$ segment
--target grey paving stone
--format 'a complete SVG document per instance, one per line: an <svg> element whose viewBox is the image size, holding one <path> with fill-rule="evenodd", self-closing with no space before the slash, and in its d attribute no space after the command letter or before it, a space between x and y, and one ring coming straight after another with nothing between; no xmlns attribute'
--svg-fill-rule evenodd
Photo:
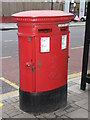
<svg viewBox="0 0 90 120"><path fill-rule="evenodd" d="M87 98L87 100L89 96L88 91L84 91L86 92L80 94L80 96L84 97L82 98Z"/></svg>
<svg viewBox="0 0 90 120"><path fill-rule="evenodd" d="M57 118L63 118L62 119L63 120L71 120L71 118L67 117L69 116L63 115ZM60 120L61 120L61 119L60 119Z"/></svg>
<svg viewBox="0 0 90 120"><path fill-rule="evenodd" d="M76 84L77 84L77 83L70 81L68 83L68 87L70 87Z"/></svg>
<svg viewBox="0 0 90 120"><path fill-rule="evenodd" d="M19 96L17 96L16 99L17 100L19 101Z"/></svg>
<svg viewBox="0 0 90 120"><path fill-rule="evenodd" d="M88 111L84 109L80 108L80 109L74 111L66 114L65 115L71 118L88 118Z"/></svg>
<svg viewBox="0 0 90 120"><path fill-rule="evenodd" d="M78 94L84 93L85 92L80 89L80 85L76 84L68 88L70 90Z"/></svg>
<svg viewBox="0 0 90 120"><path fill-rule="evenodd" d="M80 77L71 78L73 79L68 79L69 83L71 81L73 81L74 83L81 84L81 77L79 76Z"/></svg>
<svg viewBox="0 0 90 120"><path fill-rule="evenodd" d="M60 109L54 112L56 115L57 116L61 116L65 114L67 112L62 109ZM64 109L65 109L65 108L64 107Z"/></svg>
<svg viewBox="0 0 90 120"><path fill-rule="evenodd" d="M19 102L13 102L15 103L11 103L14 107L19 108Z"/></svg>
<svg viewBox="0 0 90 120"><path fill-rule="evenodd" d="M36 118L33 114L23 113L18 115L17 115L12 118Z"/></svg>
<svg viewBox="0 0 90 120"><path fill-rule="evenodd" d="M3 101L0 101L4 104L2 105L8 104L4 99Z"/></svg>
<svg viewBox="0 0 90 120"><path fill-rule="evenodd" d="M86 98L85 97L83 94L78 94L74 92L71 93L73 94L69 93L68 98L68 100L71 100L75 102L79 101ZM84 92L84 94L85 94L85 93Z"/></svg>
<svg viewBox="0 0 90 120"><path fill-rule="evenodd" d="M88 99L83 99L83 100L75 102L75 104L87 110L88 110Z"/></svg>
<svg viewBox="0 0 90 120"><path fill-rule="evenodd" d="M82 98L77 96L70 96L70 99L75 102L82 100Z"/></svg>
<svg viewBox="0 0 90 120"><path fill-rule="evenodd" d="M3 112L2 115L3 118L9 118L9 114L8 116L7 114Z"/></svg>
<svg viewBox="0 0 90 120"><path fill-rule="evenodd" d="M21 111L14 108L14 109L4 112L11 117L18 115L22 113Z"/></svg>
<svg viewBox="0 0 90 120"><path fill-rule="evenodd" d="M0 107L0 118L2 115L2 107Z"/></svg>
<svg viewBox="0 0 90 120"><path fill-rule="evenodd" d="M67 101L67 105L74 104L75 102L69 99Z"/></svg>
<svg viewBox="0 0 90 120"><path fill-rule="evenodd" d="M2 106L2 112L5 112L15 109L15 107L9 104Z"/></svg>
<svg viewBox="0 0 90 120"><path fill-rule="evenodd" d="M70 112L74 111L80 108L80 107L74 104L70 104L72 105L68 105L64 110L69 113Z"/></svg>
<svg viewBox="0 0 90 120"><path fill-rule="evenodd" d="M11 104L13 102L9 99L11 98L9 98L5 100L7 103Z"/></svg>
<svg viewBox="0 0 90 120"><path fill-rule="evenodd" d="M16 97L14 97L10 99L13 103L16 102L18 102L18 98L17 100Z"/></svg>
<svg viewBox="0 0 90 120"><path fill-rule="evenodd" d="M37 117L35 118L42 119L43 118L43 120L46 120L46 118L44 118L44 116L40 115L38 115L34 117Z"/></svg>
<svg viewBox="0 0 90 120"><path fill-rule="evenodd" d="M69 95L73 95L77 96L78 94L75 92L69 89L68 90L68 97Z"/></svg>
<svg viewBox="0 0 90 120"><path fill-rule="evenodd" d="M54 112L50 113L46 113L40 114L45 118L56 118L56 114L55 116Z"/></svg>

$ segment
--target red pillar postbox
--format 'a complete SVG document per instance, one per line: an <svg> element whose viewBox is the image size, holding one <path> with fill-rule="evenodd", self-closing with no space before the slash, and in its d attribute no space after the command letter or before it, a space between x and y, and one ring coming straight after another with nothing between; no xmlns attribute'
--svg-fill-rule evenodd
<svg viewBox="0 0 90 120"><path fill-rule="evenodd" d="M71 20L73 18L73 14L64 12L62 11L56 11L44 10L42 11L27 11L14 14L12 16L14 20L18 21L18 30L19 50L19 56L20 76L20 87L19 91L20 101L20 108L25 111L30 112L49 112L57 109L61 107L66 105L67 101L67 81L68 61L68 56L69 36L69 29L68 24Z"/></svg>

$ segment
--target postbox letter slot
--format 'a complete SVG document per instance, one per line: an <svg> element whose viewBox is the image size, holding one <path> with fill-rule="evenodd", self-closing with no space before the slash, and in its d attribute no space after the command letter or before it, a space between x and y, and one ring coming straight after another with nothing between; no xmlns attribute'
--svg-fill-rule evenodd
<svg viewBox="0 0 90 120"><path fill-rule="evenodd" d="M43 29L38 29L38 32L41 33L48 33L52 32L52 29L50 28L47 28Z"/></svg>

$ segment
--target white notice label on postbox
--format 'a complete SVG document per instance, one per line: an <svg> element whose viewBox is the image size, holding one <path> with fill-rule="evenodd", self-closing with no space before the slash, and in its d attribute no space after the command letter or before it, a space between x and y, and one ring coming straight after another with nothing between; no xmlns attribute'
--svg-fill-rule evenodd
<svg viewBox="0 0 90 120"><path fill-rule="evenodd" d="M41 37L41 51L39 52L50 52L50 37Z"/></svg>
<svg viewBox="0 0 90 120"><path fill-rule="evenodd" d="M62 44L61 49L63 49L61 50L66 49L67 45L67 35L62 35Z"/></svg>

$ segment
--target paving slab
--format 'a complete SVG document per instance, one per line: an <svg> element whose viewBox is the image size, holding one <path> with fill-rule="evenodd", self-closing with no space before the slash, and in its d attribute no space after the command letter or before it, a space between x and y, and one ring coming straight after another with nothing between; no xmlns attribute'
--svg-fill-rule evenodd
<svg viewBox="0 0 90 120"><path fill-rule="evenodd" d="M3 104L2 111L3 109L3 118L7 117L8 118L36 118L37 120L41 119L45 119L45 120L49 119L53 119L60 118L63 120L65 118L67 118L71 120L73 118L88 118L88 108L87 110L88 102L88 97L85 98L86 94L88 95L88 90L84 91L85 92L78 92L77 93L76 88L80 91L79 87L78 89L76 86L76 85L79 86L79 84L75 83L75 85L72 81L74 80L72 79L73 80L69 81L70 83L70 87L68 87L72 89L68 89L68 103L66 107L62 108L50 113L35 114L23 112L24 111L20 110L19 105L19 98L18 94L17 96L7 97L9 98L4 100L0 102L4 103ZM76 80L78 79L79 81L78 76Z"/></svg>
<svg viewBox="0 0 90 120"><path fill-rule="evenodd" d="M68 118L67 120L69 120L69 118L67 116L63 115L61 116L56 118L63 118L61 119L66 118L64 119Z"/></svg>
<svg viewBox="0 0 90 120"><path fill-rule="evenodd" d="M67 105L67 107L63 110L66 111L68 113L69 113L76 110L80 108L79 106L74 104L69 104L71 105Z"/></svg>
<svg viewBox="0 0 90 120"><path fill-rule="evenodd" d="M10 111L14 110L16 108L10 104L5 104L7 105L3 105L2 108L2 112L4 112L8 113Z"/></svg>
<svg viewBox="0 0 90 120"><path fill-rule="evenodd" d="M68 96L68 100L70 101L70 100L74 102L80 101L81 100L85 98L86 97L79 95L81 94L76 95L72 95L72 94ZM87 99L88 99L88 98L87 97Z"/></svg>
<svg viewBox="0 0 90 120"><path fill-rule="evenodd" d="M73 91L78 94L84 93L85 92L80 89L80 85L76 84L68 88L69 90Z"/></svg>
<svg viewBox="0 0 90 120"><path fill-rule="evenodd" d="M65 115L71 118L88 118L88 111L84 109L80 108L80 109L74 111L66 114Z"/></svg>
<svg viewBox="0 0 90 120"><path fill-rule="evenodd" d="M76 77L72 79L68 79L69 82L73 82L77 84L81 84L81 76L77 76L79 77Z"/></svg>
<svg viewBox="0 0 90 120"><path fill-rule="evenodd" d="M3 112L2 117L5 118L10 118L10 116Z"/></svg>
<svg viewBox="0 0 90 120"><path fill-rule="evenodd" d="M65 113L67 112L62 109L58 109L60 110L55 111L55 115L58 117L63 116L61 115L65 115Z"/></svg>
<svg viewBox="0 0 90 120"><path fill-rule="evenodd" d="M68 81L68 87L70 87L77 84L78 83L76 83L72 81Z"/></svg>
<svg viewBox="0 0 90 120"><path fill-rule="evenodd" d="M43 118L45 120L47 119L42 115L36 115L36 118L41 119Z"/></svg>
<svg viewBox="0 0 90 120"><path fill-rule="evenodd" d="M87 110L88 110L88 99L83 99L83 100L75 102L75 104Z"/></svg>
<svg viewBox="0 0 90 120"><path fill-rule="evenodd" d="M56 114L55 116L54 112L50 113L46 113L40 114L45 118L56 118Z"/></svg>
<svg viewBox="0 0 90 120"><path fill-rule="evenodd" d="M23 113L18 115L17 115L12 118L36 118L34 115L25 113ZM37 118L37 120L38 120L38 119Z"/></svg>

